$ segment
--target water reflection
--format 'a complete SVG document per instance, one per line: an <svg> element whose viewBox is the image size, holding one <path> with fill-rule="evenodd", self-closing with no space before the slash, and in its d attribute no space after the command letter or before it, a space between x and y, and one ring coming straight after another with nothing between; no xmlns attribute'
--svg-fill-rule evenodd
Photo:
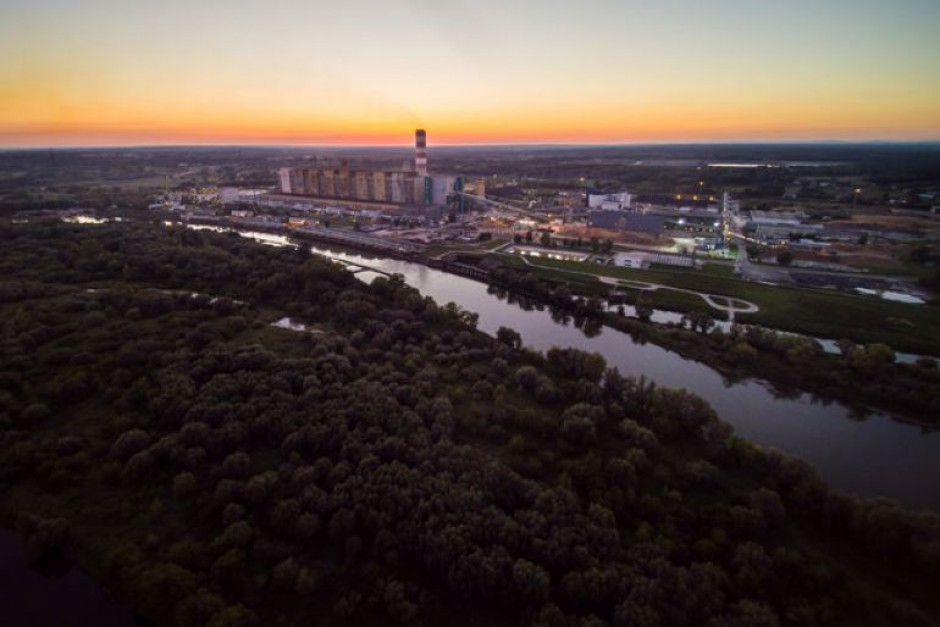
<svg viewBox="0 0 940 627"><path fill-rule="evenodd" d="M478 328L493 335L501 325L517 329L526 345L544 352L553 346L574 347L602 354L611 366L616 366L624 375L643 376L661 386L685 388L705 399L740 435L762 445L774 447L812 462L831 485L861 495L891 497L908 506L940 509L940 489L933 478L940 475L940 432L930 432L875 412L864 412L793 389L779 390L762 381L733 378L647 342L645 338L606 328L591 328L588 335L568 313L547 311L541 304L500 293L483 284L417 264L324 246L313 246L313 253L403 276L408 284L443 304L451 301L479 315ZM682 316L671 312L653 312L653 321L678 323ZM366 282L380 274L366 270L355 275ZM624 304L625 314L635 316L635 310ZM917 356L899 355L905 361Z"/></svg>
<svg viewBox="0 0 940 627"><path fill-rule="evenodd" d="M403 275L407 283L442 304L451 301L479 315L478 328L493 335L501 325L517 329L527 346L544 351L553 346L574 347L602 354L611 366L616 366L624 375L644 376L662 386L686 388L707 400L741 435L763 445L774 447L802 458L815 465L831 485L858 494L888 496L908 505L940 509L940 488L932 478L940 476L940 432L928 433L879 413L866 413L792 389L776 389L765 382L729 377L695 361L688 360L635 336L608 328L592 328L585 334L585 326L564 312L554 312L524 299L501 293L499 289L416 264L316 246L312 249L315 253ZM368 272L356 275L368 280Z"/></svg>

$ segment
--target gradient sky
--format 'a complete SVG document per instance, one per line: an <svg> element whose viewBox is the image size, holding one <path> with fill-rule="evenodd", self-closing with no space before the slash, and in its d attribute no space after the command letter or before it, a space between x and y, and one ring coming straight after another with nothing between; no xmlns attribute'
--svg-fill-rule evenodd
<svg viewBox="0 0 940 627"><path fill-rule="evenodd" d="M225 143L409 144L415 126L427 127L430 144L552 142L609 143L663 141L847 139L940 140L940 0L509 0L249 0L4 0L0 8L0 146Z"/></svg>

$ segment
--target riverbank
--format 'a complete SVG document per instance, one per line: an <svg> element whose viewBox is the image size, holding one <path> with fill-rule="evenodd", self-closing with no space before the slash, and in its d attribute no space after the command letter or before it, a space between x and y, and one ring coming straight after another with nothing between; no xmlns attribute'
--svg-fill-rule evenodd
<svg viewBox="0 0 940 627"><path fill-rule="evenodd" d="M560 314L535 299L515 295L488 284L403 261L363 255L334 248L315 247L315 254L403 276L406 283L440 303L451 302L478 315L478 329L497 337L500 326L518 330L525 347L544 353L554 347L571 347L600 354L623 375L662 387L683 388L707 401L723 419L730 423L738 435L758 444L801 458L816 467L829 484L858 495L890 497L912 507L928 507L940 511L940 501L931 477L940 473L940 432L927 431L880 412L863 414L856 408L797 390L780 391L767 381L749 377L735 379L699 361L685 358L652 342L594 321ZM654 311L653 320L678 323L678 316L664 316ZM358 274L367 282L371 277L365 273Z"/></svg>
<svg viewBox="0 0 940 627"><path fill-rule="evenodd" d="M845 355L827 355L815 340L751 326L730 328L726 331L713 325L708 313L711 308L696 295L670 290L667 302L689 312L689 324L697 326L698 331L686 329L684 320L680 325L626 317L603 309L599 299L610 295L610 287L583 272L548 269L520 261L502 269L491 261L486 268L474 264L483 258L471 255L454 255L454 259L430 258L412 251L402 251L390 243L385 249L365 239L338 238L329 230L300 230L269 224L265 232L359 250L426 266L504 288L546 304L565 314L588 319L650 342L715 369L731 381L754 377L766 380L777 394L785 396L804 391L821 398L846 404L861 415L875 411L886 412L896 419L930 430L940 428L940 374L934 361L912 364L896 364L882 352L859 345ZM247 229L249 224L228 220L209 220L202 223L222 228L232 228L231 223ZM691 299L696 303L686 309L680 305ZM619 277L622 269L605 268ZM664 306L658 301L646 305Z"/></svg>
<svg viewBox="0 0 940 627"><path fill-rule="evenodd" d="M10 424L0 446L4 505L43 546L57 547L64 534L90 554L84 561L146 618L158 624L300 624L314 612L336 625L393 623L417 614L425 624L523 624L547 602L566 608L578 624L587 613L613 624L627 592L650 584L640 573L662 573L659 615L669 617L673 598L692 598L683 582L704 582L707 598L756 599L783 616L799 605L807 622L906 624L937 613L926 573L935 568L936 515L906 512L882 500L855 500L828 488L808 465L745 440L717 417L752 400L767 428L780 427L772 412L798 413L798 404L772 399L760 385L746 383L726 391L712 370L609 329L580 346L581 333L539 310L523 311L489 295L483 284L406 262L379 259L372 265L394 276L366 283L305 251L265 247L235 236L133 225L42 225L8 229L2 257L18 283L70 288L53 297L9 287L3 309L11 330L3 356ZM825 426L864 434L886 429L907 443L914 432L880 419L862 425L845 419L839 409L802 405L833 420L805 420L835 460L840 446L865 447L824 433ZM755 558L773 578L760 589L738 587L742 560ZM269 322L296 313L302 324L327 331L318 335L274 328ZM542 586L532 611L518 605L520 585ZM593 599L595 574L617 585L609 601ZM723 605L708 616L697 610L689 624L723 620ZM481 314L466 315L447 292L454 289ZM720 407L714 411L693 392L704 385ZM443 289L413 290L408 281L437 281ZM930 459L918 467L923 484L935 468Z"/></svg>
<svg viewBox="0 0 940 627"><path fill-rule="evenodd" d="M847 338L859 343L886 343L898 351L940 356L940 308L930 305L920 305L889 301L869 296L855 295L826 290L767 285L702 271L685 271L658 269L635 269L590 265L588 274L583 263L541 258L537 262L528 262L510 255L500 255L497 259L504 266L526 271L550 281L566 281L583 286L594 295L610 289L601 283L600 276L624 281L627 290L629 281L660 284L675 288L739 299L757 305L758 311L743 314L739 321L803 335L834 339ZM649 295L654 307L678 311L709 310L693 298L658 293Z"/></svg>
<svg viewBox="0 0 940 627"><path fill-rule="evenodd" d="M686 322L661 324L629 317L604 310L596 297L580 298L555 282L549 283L513 270L491 272L491 281L507 290L532 298L574 317L589 318L707 365L733 380L754 377L768 381L777 393L786 395L803 390L824 399L839 401L864 414L874 409L888 413L896 418L931 430L940 427L940 371L935 360L923 360L915 364L893 363L893 352L882 344L854 346L843 355L828 355L813 339L772 331L756 326L731 326L727 332L715 326L711 319L690 314L687 329Z"/></svg>

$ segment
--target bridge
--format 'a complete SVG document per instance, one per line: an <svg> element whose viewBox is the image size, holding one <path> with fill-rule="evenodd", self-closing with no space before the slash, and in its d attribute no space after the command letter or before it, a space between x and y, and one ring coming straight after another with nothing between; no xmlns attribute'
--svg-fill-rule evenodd
<svg viewBox="0 0 940 627"><path fill-rule="evenodd" d="M351 273L356 274L363 272L373 272L387 277L391 277L392 273L367 265L338 258L332 257L326 257L334 262L341 264L347 268Z"/></svg>
<svg viewBox="0 0 940 627"><path fill-rule="evenodd" d="M321 227L297 227L287 231L292 235L303 238L325 241L338 244L346 245L353 248L369 250L390 254L394 256L407 256L420 253L422 249L419 245L402 240L372 237L361 233Z"/></svg>

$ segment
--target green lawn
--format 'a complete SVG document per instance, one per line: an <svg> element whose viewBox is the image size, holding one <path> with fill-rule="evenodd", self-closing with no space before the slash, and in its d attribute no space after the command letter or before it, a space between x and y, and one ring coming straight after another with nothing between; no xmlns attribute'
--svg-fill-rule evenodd
<svg viewBox="0 0 940 627"><path fill-rule="evenodd" d="M734 278L734 263L726 263L706 262L701 272L708 275L729 278Z"/></svg>
<svg viewBox="0 0 940 627"><path fill-rule="evenodd" d="M485 253L490 252L507 243L508 239L502 239L496 238L491 240L471 242L450 243L446 244L431 244L425 248L425 253L429 256L436 256L450 252L458 253L471 252Z"/></svg>

